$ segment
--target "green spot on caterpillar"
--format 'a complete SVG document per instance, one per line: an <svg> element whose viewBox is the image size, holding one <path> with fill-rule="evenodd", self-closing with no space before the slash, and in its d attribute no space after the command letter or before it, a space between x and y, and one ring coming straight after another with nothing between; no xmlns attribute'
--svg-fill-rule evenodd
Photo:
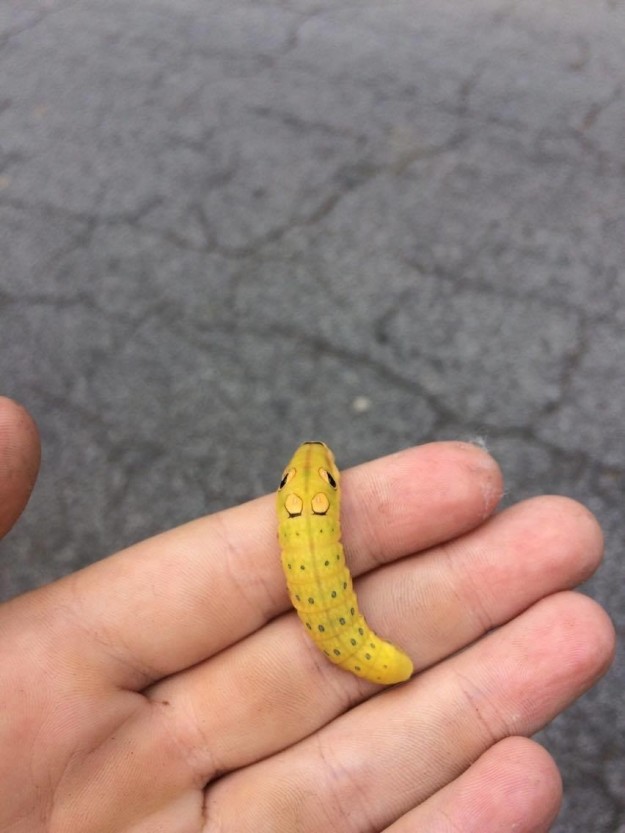
<svg viewBox="0 0 625 833"><path fill-rule="evenodd" d="M299 447L283 474L277 496L277 505L282 564L291 598L301 602L300 596L308 601L297 612L313 639L326 656L339 666L371 681L392 684L409 679L413 669L411 660L402 650L377 636L369 627L358 610L350 574L344 560L340 524L340 476L330 449L322 442L308 442ZM320 551L327 553L329 548L335 552L335 562L344 562L326 574L320 568L330 566L331 556L319 556ZM357 648L347 658L341 649L347 643ZM297 577L291 578L294 564L299 566ZM367 660L368 668L363 668L363 660Z"/></svg>

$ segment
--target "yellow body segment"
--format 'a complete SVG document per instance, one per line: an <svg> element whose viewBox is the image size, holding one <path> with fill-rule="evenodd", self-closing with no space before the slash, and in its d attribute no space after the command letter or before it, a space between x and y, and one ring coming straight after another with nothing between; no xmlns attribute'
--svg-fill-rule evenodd
<svg viewBox="0 0 625 833"><path fill-rule="evenodd" d="M360 612L341 542L339 473L330 448L321 442L306 442L298 448L285 470L277 494L277 505L282 565L291 601L313 641L333 663L361 677L380 684L392 684L408 680L414 667L409 657L397 647L381 638L371 630Z"/></svg>

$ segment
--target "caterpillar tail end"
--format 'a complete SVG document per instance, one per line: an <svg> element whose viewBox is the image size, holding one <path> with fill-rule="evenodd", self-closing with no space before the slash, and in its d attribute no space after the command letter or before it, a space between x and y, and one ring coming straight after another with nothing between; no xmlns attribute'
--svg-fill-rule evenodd
<svg viewBox="0 0 625 833"><path fill-rule="evenodd" d="M342 666L354 674L379 685L393 685L407 681L412 676L414 669L412 661L406 653L393 644L374 636L374 640L379 640L380 646L376 661L370 664L365 662L360 658L351 658L349 665ZM369 653L364 653L364 659L370 659Z"/></svg>
<svg viewBox="0 0 625 833"><path fill-rule="evenodd" d="M412 661L409 656L399 649L395 649L394 661L384 673L382 680L375 680L385 685L391 685L407 681L412 675L414 671L414 667Z"/></svg>

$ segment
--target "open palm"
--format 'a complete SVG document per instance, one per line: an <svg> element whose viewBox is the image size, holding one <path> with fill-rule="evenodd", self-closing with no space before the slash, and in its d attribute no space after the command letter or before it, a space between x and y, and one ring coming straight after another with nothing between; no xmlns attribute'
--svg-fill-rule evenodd
<svg viewBox="0 0 625 833"><path fill-rule="evenodd" d="M0 831L6 833L373 833L547 831L559 805L560 783L556 767L544 749L527 739L597 680L612 660L613 634L609 619L593 601L569 590L595 571L601 556L602 538L594 517L578 503L559 497L534 498L492 516L502 490L499 469L485 452L467 443L439 443L416 448L346 471L343 480L343 538L361 603L371 625L406 649L415 663L415 675L407 684L383 690L330 665L311 643L289 605L278 553L273 495L207 517L158 536L0 607ZM30 419L9 400L0 400L0 524L6 533L26 502L37 469L38 441Z"/></svg>

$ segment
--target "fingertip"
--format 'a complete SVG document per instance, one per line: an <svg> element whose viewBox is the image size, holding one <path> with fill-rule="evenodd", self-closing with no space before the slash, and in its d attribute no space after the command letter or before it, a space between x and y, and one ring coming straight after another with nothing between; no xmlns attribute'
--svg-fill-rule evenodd
<svg viewBox="0 0 625 833"><path fill-rule="evenodd" d="M563 591L540 600L528 613L527 619L530 629L526 633L524 639L535 646L533 659L535 671L542 667L544 675L549 675L548 695L560 710L593 686L606 672L612 663L615 652L615 631L613 623L604 609L590 597L576 591ZM519 676L517 685L526 687L526 680ZM528 704L532 710L535 704Z"/></svg>
<svg viewBox="0 0 625 833"><path fill-rule="evenodd" d="M485 751L457 777L387 829L396 833L413 833L418 830L433 830L449 833L461 830L465 833L483 833L487 831L514 831L518 833L548 833L559 811L562 798L562 780L556 764L546 750L537 743L524 737L511 736L499 741Z"/></svg>
<svg viewBox="0 0 625 833"><path fill-rule="evenodd" d="M34 486L39 469L41 452L39 434L34 419L24 407L8 397L0 396L0 535L4 535L14 524L26 505Z"/></svg>
<svg viewBox="0 0 625 833"><path fill-rule="evenodd" d="M15 432L17 436L21 435L39 448L39 433L34 419L25 406L13 399L4 395L0 395L0 434L11 433Z"/></svg>
<svg viewBox="0 0 625 833"><path fill-rule="evenodd" d="M452 440L452 441L435 442L419 447L418 452L423 462L430 459L433 471L441 471L448 484L452 484L456 501L462 505L471 507L474 514L474 525L483 521L493 513L502 498L504 490L504 479L500 466L481 441ZM465 497L459 497L463 491Z"/></svg>
<svg viewBox="0 0 625 833"><path fill-rule="evenodd" d="M563 790L561 775L554 760L544 747L530 738L511 736L500 741L479 758L480 777L484 785L490 785L493 805L490 809L491 814L507 817L508 824L514 823L513 829L532 831L548 830L558 814L561 805Z"/></svg>
<svg viewBox="0 0 625 833"><path fill-rule="evenodd" d="M501 472L497 463L485 450L472 443L456 441L444 441L415 446L345 471L342 504L343 539L358 575L373 564L386 563L394 559L447 541L481 525L494 511L501 497L503 486Z"/></svg>
<svg viewBox="0 0 625 833"><path fill-rule="evenodd" d="M477 438L471 441L457 441L455 445L466 457L466 464L470 472L479 477L483 501L483 518L488 517L494 510L502 498L504 490L504 480L501 468L496 460L489 452L483 439Z"/></svg>
<svg viewBox="0 0 625 833"><path fill-rule="evenodd" d="M528 507L532 510L534 527L540 531L544 538L544 547L550 551L561 551L566 554L568 561L574 560L576 565L575 584L580 583L594 573L602 559L604 548L604 538L603 531L595 515L585 506L576 500L567 496L550 494L533 497L523 502L524 507Z"/></svg>
<svg viewBox="0 0 625 833"><path fill-rule="evenodd" d="M614 623L606 611L597 601L582 593L570 591L561 594L562 600L569 610L573 621L570 638L574 648L571 655L571 661L587 689L601 678L609 669L614 659L616 648L616 635Z"/></svg>
<svg viewBox="0 0 625 833"><path fill-rule="evenodd" d="M473 470L494 473L501 479L501 470L498 463L488 450L485 442L479 438L463 440L448 440L432 442L416 447L421 452L430 452L436 455L442 454L450 460L454 458L462 464Z"/></svg>

